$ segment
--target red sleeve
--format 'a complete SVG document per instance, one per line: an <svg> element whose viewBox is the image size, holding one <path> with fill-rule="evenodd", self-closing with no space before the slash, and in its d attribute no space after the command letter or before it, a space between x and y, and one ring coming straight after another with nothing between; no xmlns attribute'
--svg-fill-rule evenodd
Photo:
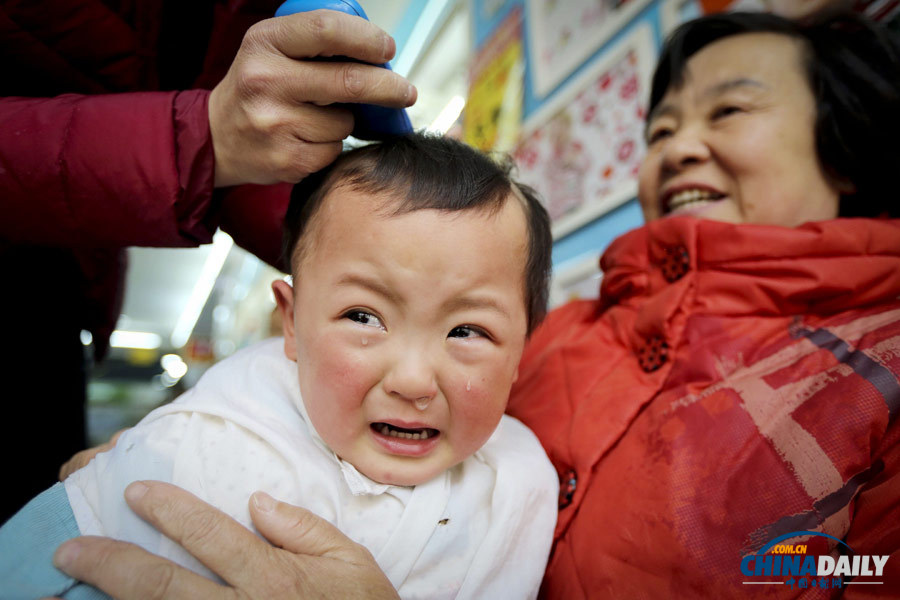
<svg viewBox="0 0 900 600"><path fill-rule="evenodd" d="M283 184L264 186L249 184L224 191L220 204L221 228L232 236L236 243L269 264L285 272L289 272L289 266L282 258L282 225L290 200L291 184Z"/></svg>
<svg viewBox="0 0 900 600"><path fill-rule="evenodd" d="M209 92L201 90L182 92L157 92L91 96L65 95L50 99L16 98L0 99L0 193L4 206L4 218L0 220L0 237L10 242L87 247L140 245L153 246L189 246L210 241L217 224L211 204L214 162L208 123L207 104Z"/></svg>

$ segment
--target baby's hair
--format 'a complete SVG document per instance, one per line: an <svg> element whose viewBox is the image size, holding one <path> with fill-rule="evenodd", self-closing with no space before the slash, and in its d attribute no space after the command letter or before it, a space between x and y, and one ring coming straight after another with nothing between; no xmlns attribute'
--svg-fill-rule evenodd
<svg viewBox="0 0 900 600"><path fill-rule="evenodd" d="M390 191L400 202L390 206L390 214L395 216L422 209L435 209L445 211L483 210L492 213L499 211L511 196L521 204L526 215L528 234L527 257L523 283L527 309L529 334L545 317L550 276L552 239L548 214L532 188L514 182L510 176L511 160L500 164L478 151L456 140L423 133L412 133L345 152L329 166L309 176L294 186L284 224L283 262L294 274L314 241L306 234L323 201L332 190L339 186L348 186L359 192L378 194Z"/></svg>

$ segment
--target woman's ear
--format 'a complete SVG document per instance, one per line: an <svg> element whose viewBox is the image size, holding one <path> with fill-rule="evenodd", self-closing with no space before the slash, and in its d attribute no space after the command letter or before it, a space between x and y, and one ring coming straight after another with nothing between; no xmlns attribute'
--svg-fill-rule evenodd
<svg viewBox="0 0 900 600"><path fill-rule="evenodd" d="M855 194L857 190L855 185L847 176L839 174L832 167L827 169L827 176L834 188L843 196Z"/></svg>
<svg viewBox="0 0 900 600"><path fill-rule="evenodd" d="M295 333L294 332L294 295L292 286L284 280L279 279L272 283L272 290L276 300L277 306L282 318L282 327L284 338L284 351L286 356L291 360L296 362L297 358Z"/></svg>
<svg viewBox="0 0 900 600"><path fill-rule="evenodd" d="M847 178L842 178L836 181L837 188L841 195L851 195L856 193L857 191L855 184Z"/></svg>

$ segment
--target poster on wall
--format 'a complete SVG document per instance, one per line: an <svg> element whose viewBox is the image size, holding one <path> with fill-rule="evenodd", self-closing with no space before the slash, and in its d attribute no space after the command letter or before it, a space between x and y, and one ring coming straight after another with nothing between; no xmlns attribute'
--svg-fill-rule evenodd
<svg viewBox="0 0 900 600"><path fill-rule="evenodd" d="M510 151L517 140L522 119L524 60L522 42L522 12L520 7L515 7L497 28L487 42L480 48L472 62L469 93L463 123L463 138L465 142L483 151L499 150L503 152Z"/></svg>
<svg viewBox="0 0 900 600"><path fill-rule="evenodd" d="M544 97L582 64L614 34L620 31L650 0L527 0L529 27L529 53L533 76L534 94L538 97Z"/></svg>
<svg viewBox="0 0 900 600"><path fill-rule="evenodd" d="M521 140L514 154L519 179L539 191L550 214L555 240L636 196L636 174L645 150L643 138L646 103L655 54L650 26L645 24L637 27L617 45L602 55L579 76L550 100L524 125Z"/></svg>

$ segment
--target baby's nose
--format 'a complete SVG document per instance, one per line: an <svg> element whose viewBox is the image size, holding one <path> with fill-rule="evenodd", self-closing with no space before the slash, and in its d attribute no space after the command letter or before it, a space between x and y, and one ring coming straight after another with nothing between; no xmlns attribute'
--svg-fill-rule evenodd
<svg viewBox="0 0 900 600"><path fill-rule="evenodd" d="M427 404L437 393L437 387L434 369L432 368L423 352L416 350L408 350L401 353L384 379L385 391L390 395L417 403L420 407Z"/></svg>

